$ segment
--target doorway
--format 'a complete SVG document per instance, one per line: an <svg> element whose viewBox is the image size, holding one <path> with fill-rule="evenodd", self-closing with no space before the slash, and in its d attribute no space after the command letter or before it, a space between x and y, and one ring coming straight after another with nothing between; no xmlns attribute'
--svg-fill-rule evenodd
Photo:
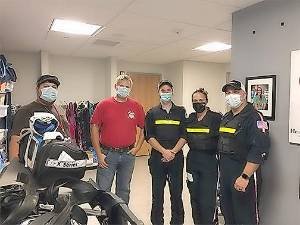
<svg viewBox="0 0 300 225"><path fill-rule="evenodd" d="M157 86L161 79L161 75L160 74L138 73L129 73L130 77L132 78L133 84L133 85L130 96L137 101L143 106L145 113L146 113L154 106L159 104L159 97L157 91ZM137 156L148 156L150 153L151 148L149 144L145 141L141 149L138 153Z"/></svg>

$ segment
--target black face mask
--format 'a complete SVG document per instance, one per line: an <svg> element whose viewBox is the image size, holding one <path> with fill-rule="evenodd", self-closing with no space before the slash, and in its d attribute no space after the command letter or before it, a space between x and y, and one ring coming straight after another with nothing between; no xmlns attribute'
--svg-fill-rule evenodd
<svg viewBox="0 0 300 225"><path fill-rule="evenodd" d="M206 103L202 103L196 102L198 103L193 103L193 107L196 112L199 113L203 112L204 111L206 107Z"/></svg>

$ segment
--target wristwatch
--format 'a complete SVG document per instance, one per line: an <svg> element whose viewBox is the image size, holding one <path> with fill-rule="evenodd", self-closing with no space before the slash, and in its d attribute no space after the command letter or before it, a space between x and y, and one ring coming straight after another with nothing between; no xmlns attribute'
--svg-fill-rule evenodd
<svg viewBox="0 0 300 225"><path fill-rule="evenodd" d="M244 179L249 180L251 178L246 174L244 173L240 176Z"/></svg>

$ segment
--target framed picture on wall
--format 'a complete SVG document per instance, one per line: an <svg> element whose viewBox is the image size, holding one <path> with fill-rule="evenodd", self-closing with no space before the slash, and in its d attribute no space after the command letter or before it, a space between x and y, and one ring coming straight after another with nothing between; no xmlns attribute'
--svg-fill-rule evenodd
<svg viewBox="0 0 300 225"><path fill-rule="evenodd" d="M253 104L254 107L263 114L266 119L271 120L275 120L275 115L276 93L276 75L268 75L266 76L248 77L247 76L246 81L247 101Z"/></svg>

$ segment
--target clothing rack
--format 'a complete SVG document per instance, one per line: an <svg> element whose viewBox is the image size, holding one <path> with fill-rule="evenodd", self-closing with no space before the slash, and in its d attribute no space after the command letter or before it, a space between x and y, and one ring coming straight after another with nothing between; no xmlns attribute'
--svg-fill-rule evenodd
<svg viewBox="0 0 300 225"><path fill-rule="evenodd" d="M12 105L11 94L13 90L13 85L17 78L15 71L12 67L12 64L8 63L4 55L0 55L0 172L8 161L9 155L8 149L9 147L9 142L11 134L12 118Z"/></svg>
<svg viewBox="0 0 300 225"><path fill-rule="evenodd" d="M81 101L79 102L71 102L67 104L65 108L66 110L66 116L69 124L70 136L73 141L84 151L88 154L89 158L92 162L92 168L98 165L97 155L92 145L90 131L90 120L95 108L97 104L94 104L89 101Z"/></svg>

